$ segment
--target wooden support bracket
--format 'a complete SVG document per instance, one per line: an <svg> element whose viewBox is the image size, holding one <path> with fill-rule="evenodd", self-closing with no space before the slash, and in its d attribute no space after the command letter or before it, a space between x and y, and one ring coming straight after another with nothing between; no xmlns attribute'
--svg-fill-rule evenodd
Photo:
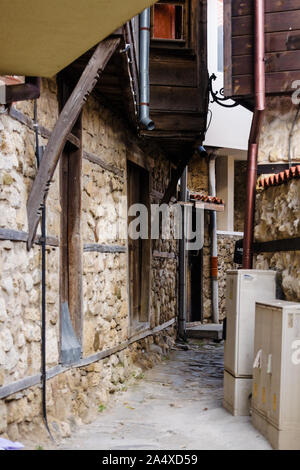
<svg viewBox="0 0 300 470"><path fill-rule="evenodd" d="M108 62L120 43L120 38L116 39L108 39L100 43L96 49L71 95L64 107L57 121L49 140L40 166L29 196L27 204L27 211L29 232L27 248L31 250L43 207L48 193L52 178L56 168L58 161L71 131L88 97L97 83Z"/></svg>

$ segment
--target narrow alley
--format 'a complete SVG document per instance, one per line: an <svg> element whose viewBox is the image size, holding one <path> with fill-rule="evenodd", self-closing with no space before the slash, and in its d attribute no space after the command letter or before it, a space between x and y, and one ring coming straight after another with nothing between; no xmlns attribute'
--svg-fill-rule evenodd
<svg viewBox="0 0 300 470"><path fill-rule="evenodd" d="M138 379L123 392L118 392L105 409L99 408L99 415L93 423L79 427L71 438L63 440L57 448L65 450L79 449L96 450L160 449L185 450L192 449L196 450L239 449L255 450L272 449L266 440L251 426L250 417L233 417L222 407L223 391L223 345L211 342L194 340L188 344L188 350L183 350L182 345L178 345L161 362Z"/></svg>
<svg viewBox="0 0 300 470"><path fill-rule="evenodd" d="M2 0L0 76L0 450L88 450L105 451L174 450L178 453L205 450L300 450L300 22L300 0L85 0Z"/></svg>

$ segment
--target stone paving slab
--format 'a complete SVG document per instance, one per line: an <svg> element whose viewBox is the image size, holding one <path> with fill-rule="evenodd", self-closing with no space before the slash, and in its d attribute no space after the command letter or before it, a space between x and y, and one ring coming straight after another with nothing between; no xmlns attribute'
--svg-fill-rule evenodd
<svg viewBox="0 0 300 470"><path fill-rule="evenodd" d="M228 449L239 450L271 449L268 443L252 426L249 417L233 417L222 407L223 389L223 345L195 340L186 352L181 349L173 350L168 358L151 370L146 371L143 377L126 391L118 393L111 402L96 418L92 424L80 426L74 435L60 444L59 449L118 450L126 449L165 450L199 450Z"/></svg>

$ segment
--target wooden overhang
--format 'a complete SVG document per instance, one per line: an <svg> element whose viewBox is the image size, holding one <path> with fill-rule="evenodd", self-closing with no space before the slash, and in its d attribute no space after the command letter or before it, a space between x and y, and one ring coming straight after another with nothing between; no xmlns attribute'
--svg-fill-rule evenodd
<svg viewBox="0 0 300 470"><path fill-rule="evenodd" d="M265 46L266 54L265 58L266 72L266 95L289 93L294 92L293 82L299 79L300 73L300 0L265 0ZM224 0L224 52L225 96L230 97L244 104L251 106L254 90L253 62L254 52L254 2L250 0Z"/></svg>
<svg viewBox="0 0 300 470"><path fill-rule="evenodd" d="M162 0L157 4L175 3L182 6L185 12L183 16L183 37L179 40L173 39L169 40L152 37L151 42L150 55L150 115L155 125L154 131L142 131L143 136L157 141L164 149L176 166L181 162L184 170L185 159L193 155L195 146L204 141L207 123L208 103L207 38L207 0L180 0L176 2L170 2ZM152 14L152 36L154 31L155 18Z"/></svg>
<svg viewBox="0 0 300 470"><path fill-rule="evenodd" d="M0 55L0 75L14 75L52 77L87 51L93 47L144 9L155 3L153 0L52 0L9 0L1 2L0 31L1 50Z"/></svg>

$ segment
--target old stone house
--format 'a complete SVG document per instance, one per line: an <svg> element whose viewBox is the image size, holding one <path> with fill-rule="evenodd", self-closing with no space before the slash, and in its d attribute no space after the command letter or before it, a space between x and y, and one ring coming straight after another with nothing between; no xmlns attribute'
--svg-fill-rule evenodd
<svg viewBox="0 0 300 470"><path fill-rule="evenodd" d="M263 118L258 127L260 131L255 137L257 145L257 167L258 185L255 180L248 196L256 198L255 216L253 215L253 244L251 249L254 257L253 266L258 269L267 268L278 270L282 276L282 295L288 300L299 300L298 241L299 220L298 197L298 177L297 164L299 160L298 142L299 136L299 103L298 99L299 53L298 29L300 9L300 2L264 2L264 49L263 53L254 47L254 6L252 2L224 1L225 21L224 25L225 51L225 95L232 98L247 108L253 110L257 109L255 98L260 91L265 92L266 98L264 105ZM261 67L265 85L265 90L258 90L258 67ZM258 51L262 56L257 60Z"/></svg>
<svg viewBox="0 0 300 470"><path fill-rule="evenodd" d="M207 92L206 50L205 39L205 2L193 0L178 2L160 2L151 11L150 75L151 101L150 113L156 127L152 132L139 122L138 112L141 102L138 16L71 63L69 55L55 76L47 71L41 81L20 75L39 75L39 61L32 60L17 67L1 64L2 103L0 121L0 176L1 184L0 261L1 265L0 296L0 436L16 440L33 431L45 432L42 417L55 435L68 436L76 423L90 421L112 393L125 387L125 381L141 375L143 368L150 366L172 346L176 333L178 306L178 244L172 225L170 239L134 240L127 233L132 217L129 210L132 204L142 203L148 208L177 196L177 182L184 168L203 140L206 126ZM50 66L54 55L49 53L48 62L40 61L40 68ZM189 99L182 100L182 85L187 89ZM170 7L168 22L166 30L166 6ZM29 54L24 43L24 54Z"/></svg>

